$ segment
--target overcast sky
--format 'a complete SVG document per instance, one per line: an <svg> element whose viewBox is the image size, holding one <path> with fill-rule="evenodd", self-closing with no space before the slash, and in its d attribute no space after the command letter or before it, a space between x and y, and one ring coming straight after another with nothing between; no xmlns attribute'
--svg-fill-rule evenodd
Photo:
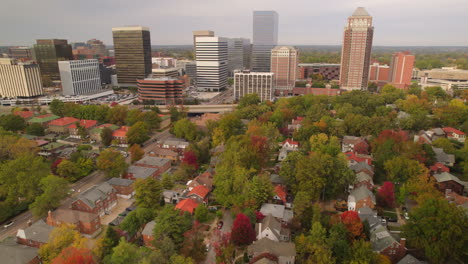
<svg viewBox="0 0 468 264"><path fill-rule="evenodd" d="M31 45L39 38L64 38L72 42L85 41L92 38L102 39L107 45L112 45L112 35L111 28L126 25L142 25L150 28L152 45L192 44L192 30L214 30L216 35L226 37L243 37L252 38L252 10L276 10L279 14L279 44L308 45L340 45L342 41L342 31L347 19L358 6L364 6L373 17L375 29L374 44L387 46L422 45L468 46L468 0L80 0L76 1L66 0L0 0L0 45Z"/></svg>

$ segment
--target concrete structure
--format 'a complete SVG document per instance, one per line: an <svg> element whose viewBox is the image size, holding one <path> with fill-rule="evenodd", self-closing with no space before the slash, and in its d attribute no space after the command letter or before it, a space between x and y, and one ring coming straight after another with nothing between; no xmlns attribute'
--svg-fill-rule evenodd
<svg viewBox="0 0 468 264"><path fill-rule="evenodd" d="M326 81L339 80L340 68L340 64L313 63L299 63L298 66L298 74L297 78L300 79L304 79L311 78L311 75L316 74L320 74Z"/></svg>
<svg viewBox="0 0 468 264"><path fill-rule="evenodd" d="M176 104L184 99L183 92L184 81L175 78L167 77L154 78L152 75L150 78L146 78L142 80L137 80L138 92L139 100L154 100L158 104Z"/></svg>
<svg viewBox="0 0 468 264"><path fill-rule="evenodd" d="M168 57L152 57L152 62L153 66L157 65L158 68L171 68L176 67L177 63L178 60L174 58Z"/></svg>
<svg viewBox="0 0 468 264"><path fill-rule="evenodd" d="M358 7L352 15L348 19L348 23L344 31L344 39L342 48L340 80L341 88L347 90L366 90L367 88L369 77L369 68L373 36L374 28L372 25L372 18L366 10L362 7Z"/></svg>
<svg viewBox="0 0 468 264"><path fill-rule="evenodd" d="M193 43L194 49L196 46L196 38L199 37L214 37L214 31L206 30L202 30L198 31L193 31Z"/></svg>
<svg viewBox="0 0 468 264"><path fill-rule="evenodd" d="M152 69L151 77L153 78L170 77L175 78L179 77L179 69L174 67L170 68L166 68Z"/></svg>
<svg viewBox="0 0 468 264"><path fill-rule="evenodd" d="M251 60L251 70L258 72L270 72L271 49L277 46L278 40L278 13L275 11L253 11L253 42Z"/></svg>
<svg viewBox="0 0 468 264"><path fill-rule="evenodd" d="M41 74L40 73L39 65L35 64L18 64L12 59L0 59L0 97L31 97L41 95L43 94Z"/></svg>
<svg viewBox="0 0 468 264"><path fill-rule="evenodd" d="M112 29L114 45L116 65L117 77L119 85L136 85L138 79L143 79L147 77L147 75L151 73L152 66L151 65L151 44L149 28L145 27L136 26L132 27L120 27Z"/></svg>
<svg viewBox="0 0 468 264"><path fill-rule="evenodd" d="M99 67L99 61L96 59L89 59L85 60L61 61L58 62L60 72L60 76L62 83L62 90L64 95L74 95L89 94L101 91L102 89L100 72Z"/></svg>
<svg viewBox="0 0 468 264"><path fill-rule="evenodd" d="M240 72L236 72L234 75L234 96L235 100L240 100L244 95L256 93L259 97L261 101L272 101L275 87L274 84L274 80L275 74L270 72L255 72L244 71Z"/></svg>
<svg viewBox="0 0 468 264"><path fill-rule="evenodd" d="M412 73L415 60L415 56L410 54L409 52L398 52L393 54L390 66L389 81L392 85L398 88L403 89L407 89L411 85Z"/></svg>
<svg viewBox="0 0 468 264"><path fill-rule="evenodd" d="M386 83L389 81L390 71L390 67L387 65L381 65L378 63L374 63L370 66L369 73L369 81L379 83Z"/></svg>
<svg viewBox="0 0 468 264"><path fill-rule="evenodd" d="M450 92L454 90L455 88L463 90L468 89L468 81L455 81L439 79L430 79L426 77L422 77L420 83L419 83L422 87L423 89L427 87L430 87L439 86L445 90Z"/></svg>
<svg viewBox="0 0 468 264"><path fill-rule="evenodd" d="M463 70L457 69L453 67L444 67L440 69L425 70L419 71L416 72L418 78L425 77L429 79L437 79L453 81L468 81L468 70Z"/></svg>
<svg viewBox="0 0 468 264"><path fill-rule="evenodd" d="M33 58L32 53L32 49L29 47L13 47L9 48L9 53L11 58L21 60L30 60Z"/></svg>
<svg viewBox="0 0 468 264"><path fill-rule="evenodd" d="M218 92L227 87L228 67L228 44L226 38L216 37L196 37L196 59L197 81L197 88L201 91L214 91Z"/></svg>
<svg viewBox="0 0 468 264"><path fill-rule="evenodd" d="M299 53L297 49L291 46L279 46L274 48L271 52L271 66L270 70L274 73L275 77L274 84L275 82L275 89L284 90L292 90L295 86L295 82L297 75L297 64L298 66Z"/></svg>
<svg viewBox="0 0 468 264"><path fill-rule="evenodd" d="M69 60L73 60L72 46L68 44L67 40L59 39L37 39L33 49L34 54L34 58L39 65L40 66L41 74L48 77L52 80L59 80L60 76L59 72L58 61Z"/></svg>

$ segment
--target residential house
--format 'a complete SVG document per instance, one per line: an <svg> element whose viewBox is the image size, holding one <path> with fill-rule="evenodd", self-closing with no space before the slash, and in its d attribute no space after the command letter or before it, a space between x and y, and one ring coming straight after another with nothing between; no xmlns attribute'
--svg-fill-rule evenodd
<svg viewBox="0 0 468 264"><path fill-rule="evenodd" d="M441 172L443 173L438 173L433 175L437 182L437 188L441 191L445 193L448 189L460 195L464 195L465 188L468 184L467 182L462 181L457 177L447 172Z"/></svg>
<svg viewBox="0 0 468 264"><path fill-rule="evenodd" d="M288 125L288 131L292 134L294 132L299 130L302 126L302 122L304 121L304 117L299 117L299 116L297 117L290 122L292 123Z"/></svg>
<svg viewBox="0 0 468 264"><path fill-rule="evenodd" d="M264 215L271 215L275 217L283 223L285 224L290 223L294 215L292 210L286 209L285 205L274 204L266 203L261 206L260 212Z"/></svg>
<svg viewBox="0 0 468 264"><path fill-rule="evenodd" d="M368 155L357 154L353 152L346 152L345 155L348 161L348 166L351 166L361 162L365 162L366 163L370 166L372 166L372 157Z"/></svg>
<svg viewBox="0 0 468 264"><path fill-rule="evenodd" d="M464 143L466 139L466 134L463 132L454 128L450 127L444 127L443 130L445 133L447 138L456 140L460 142Z"/></svg>
<svg viewBox="0 0 468 264"><path fill-rule="evenodd" d="M155 221L150 221L152 222L147 223L144 228L142 232L143 242L146 247L154 247L153 243L152 243L154 239L153 230L156 224Z"/></svg>
<svg viewBox="0 0 468 264"><path fill-rule="evenodd" d="M130 199L135 193L133 185L134 181L129 179L119 178L111 178L106 182L110 185L115 189L118 197L127 198L125 199Z"/></svg>
<svg viewBox="0 0 468 264"><path fill-rule="evenodd" d="M404 257L406 253L406 247L405 249L406 239L402 237L399 242L391 235L387 228L381 225L382 224L378 224L370 228L370 239L374 252L387 256L393 262L391 263L396 263Z"/></svg>
<svg viewBox="0 0 468 264"><path fill-rule="evenodd" d="M435 173L450 172L450 169L443 164L438 162L435 163L435 164L429 167L431 173Z"/></svg>
<svg viewBox="0 0 468 264"><path fill-rule="evenodd" d="M443 138L445 137L445 133L442 128L432 128L432 129L425 131L424 130L420 131L417 135L414 136L414 141L423 144L432 144L433 141L439 138Z"/></svg>
<svg viewBox="0 0 468 264"><path fill-rule="evenodd" d="M445 153L443 149L441 148L432 147L432 148L435 153L435 155L436 161L446 166L452 167L454 165L455 161L455 157L453 154L449 154Z"/></svg>
<svg viewBox="0 0 468 264"><path fill-rule="evenodd" d="M41 219L31 225L23 229L22 228L18 229L16 236L16 242L30 247L34 247L38 248L42 245L48 243L49 237L50 232L55 228L48 225Z"/></svg>
<svg viewBox="0 0 468 264"><path fill-rule="evenodd" d="M128 168L126 173L124 176L125 179L133 180L140 179L145 179L149 177L156 179L160 174L159 175L159 170L160 169L156 168L137 166L132 165Z"/></svg>
<svg viewBox="0 0 468 264"><path fill-rule="evenodd" d="M406 256L401 259L401 260L396 263L399 264L422 264L427 262L424 262L420 261L410 254L407 254Z"/></svg>
<svg viewBox="0 0 468 264"><path fill-rule="evenodd" d="M172 137L167 139L157 141L157 145L159 148L168 149L172 150L176 152L181 153L189 146L189 142L183 139L175 138L176 137Z"/></svg>
<svg viewBox="0 0 468 264"><path fill-rule="evenodd" d="M170 204L175 204L179 203L180 199L180 193L176 191L172 190L164 190L163 193L163 195L165 203Z"/></svg>
<svg viewBox="0 0 468 264"><path fill-rule="evenodd" d="M460 195L457 193L449 189L447 189L445 193L445 196L446 200L455 204L458 206L463 207L467 205L468 205L468 197Z"/></svg>
<svg viewBox="0 0 468 264"><path fill-rule="evenodd" d="M367 155L369 152L369 145L366 140L359 137L351 136L344 136L342 142L342 152L350 152Z"/></svg>
<svg viewBox="0 0 468 264"><path fill-rule="evenodd" d="M194 214L195 210L200 204L195 201L196 200L190 199L184 199L177 203L177 204L175 208L183 212L187 212L191 214Z"/></svg>
<svg viewBox="0 0 468 264"><path fill-rule="evenodd" d="M79 121L79 126L83 128L88 132L97 125L97 121L95 120L87 120L83 119ZM78 126L77 127L78 122L77 122L68 126L70 137L75 138L81 138L81 137Z"/></svg>
<svg viewBox="0 0 468 264"><path fill-rule="evenodd" d="M274 185L281 185L285 184L285 181L278 175L280 174L272 173L270 176L270 182Z"/></svg>
<svg viewBox="0 0 468 264"><path fill-rule="evenodd" d="M251 259L253 263L258 263L257 261L264 257L268 254L275 256L277 259L276 263L281 264L295 264L295 259L296 253L295 244L290 242L277 242L265 237L254 242L247 248L248 255Z"/></svg>
<svg viewBox="0 0 468 264"><path fill-rule="evenodd" d="M279 145L283 146L282 147L280 150L278 157L278 160L281 161L285 160L289 152L298 151L299 149L299 142L291 140L292 139L287 139Z"/></svg>
<svg viewBox="0 0 468 264"><path fill-rule="evenodd" d="M61 134L65 134L69 133L69 126L74 123L79 122L79 119L77 119L73 117L61 117L63 118L56 119L48 123L48 131L52 133Z"/></svg>
<svg viewBox="0 0 468 264"><path fill-rule="evenodd" d="M370 227L380 224L384 225L385 222L386 224L386 220L382 219L382 217L378 216L376 211L366 206L362 207L363 208L358 209L358 215L362 222L367 221Z"/></svg>
<svg viewBox="0 0 468 264"><path fill-rule="evenodd" d="M291 197L288 197L288 195L285 189L282 185L276 185L274 188L274 192L273 201L278 204L282 204L286 206L286 208L291 209L292 207Z"/></svg>
<svg viewBox="0 0 468 264"><path fill-rule="evenodd" d="M94 237L101 232L101 225L100 218L98 214L69 209L63 209L59 208L54 211L53 212L49 211L46 222L48 225L57 227L63 224L72 224L76 226L77 231L87 236Z"/></svg>
<svg viewBox="0 0 468 264"><path fill-rule="evenodd" d="M374 168L366 162L365 161L363 162L356 163L354 164L349 166L349 168L355 172L355 173L364 172L368 174L373 178L374 174Z"/></svg>
<svg viewBox="0 0 468 264"><path fill-rule="evenodd" d="M271 215L267 215L261 222L256 224L257 241L263 238L267 238L277 242L285 242L289 241L290 237L290 231L281 224L281 222Z"/></svg>
<svg viewBox="0 0 468 264"><path fill-rule="evenodd" d="M114 131L118 129L119 127L115 125L111 124L103 124L101 125L96 127L90 130L89 134L91 140L99 143L102 142L101 134L104 128L108 128L112 131Z"/></svg>
<svg viewBox="0 0 468 264"><path fill-rule="evenodd" d="M187 198L195 200L197 203L202 204L200 203L207 204L208 202L208 195L210 191L210 189L202 185L199 185L195 187L187 194Z"/></svg>
<svg viewBox="0 0 468 264"><path fill-rule="evenodd" d="M148 156L145 156L141 159L135 162L134 165L137 166L151 168L157 168L158 170L159 175L160 175L165 172L171 168L171 160L157 157L150 156L146 155Z"/></svg>
<svg viewBox="0 0 468 264"><path fill-rule="evenodd" d="M211 191L213 187L213 176L209 171L205 171L203 174L199 175L192 180L188 181L187 183L187 187L190 192L193 188L201 185L206 187Z"/></svg>
<svg viewBox="0 0 468 264"><path fill-rule="evenodd" d="M117 192L109 183L105 182L99 185L94 186L87 190L81 193L73 203L72 201L71 208L75 210L92 213L102 216L106 213L110 212L112 208L117 205Z"/></svg>
<svg viewBox="0 0 468 264"><path fill-rule="evenodd" d="M365 186L361 186L352 190L350 193L348 197L348 210L351 211L357 211L361 208L365 206L371 208L371 209L375 207L376 202L374 194Z"/></svg>
<svg viewBox="0 0 468 264"><path fill-rule="evenodd" d="M220 120L221 116L221 114L217 113L204 113L203 115L195 117L190 119L190 121L196 125L197 130L206 131L204 132L208 131L208 130L207 126L208 122L214 122Z"/></svg>
<svg viewBox="0 0 468 264"><path fill-rule="evenodd" d="M34 117L34 112L30 111L17 111L13 112L13 116L14 115L18 116L26 120L28 120Z"/></svg>
<svg viewBox="0 0 468 264"><path fill-rule="evenodd" d="M360 171L362 172L357 173L354 185L354 188L360 188L358 187L364 186L368 188L370 190L372 190L374 185L372 175L369 174L364 171Z"/></svg>
<svg viewBox="0 0 468 264"><path fill-rule="evenodd" d="M28 124L32 124L36 123L41 125L45 127L47 127L48 123L52 121L60 118L59 116L51 114L46 114L38 116L32 118L28 121L27 122Z"/></svg>
<svg viewBox="0 0 468 264"><path fill-rule="evenodd" d="M2 264L38 264L42 263L38 255L38 251L36 248L27 246L26 245L18 244L12 238L8 238L1 242L0 243L0 255Z"/></svg>
<svg viewBox="0 0 468 264"><path fill-rule="evenodd" d="M165 149L157 147L155 147L147 154L150 156L157 157L171 160L174 162L178 161L180 157L179 153L176 152L169 149Z"/></svg>
<svg viewBox="0 0 468 264"><path fill-rule="evenodd" d="M113 131L112 136L113 140L117 141L118 142L118 146L123 147L128 147L128 141L127 134L130 128L129 126L122 126L122 127L118 129Z"/></svg>

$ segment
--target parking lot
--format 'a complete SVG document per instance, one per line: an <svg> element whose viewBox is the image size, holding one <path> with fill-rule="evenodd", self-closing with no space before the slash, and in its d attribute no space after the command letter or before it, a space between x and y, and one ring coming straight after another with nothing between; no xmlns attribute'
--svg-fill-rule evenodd
<svg viewBox="0 0 468 264"><path fill-rule="evenodd" d="M120 198L119 196L117 205L113 208L111 214L102 216L101 219L101 224L106 225L107 225L111 222L116 218L117 218L119 214L123 212L127 207L131 206L131 204L135 201L132 199L128 199Z"/></svg>

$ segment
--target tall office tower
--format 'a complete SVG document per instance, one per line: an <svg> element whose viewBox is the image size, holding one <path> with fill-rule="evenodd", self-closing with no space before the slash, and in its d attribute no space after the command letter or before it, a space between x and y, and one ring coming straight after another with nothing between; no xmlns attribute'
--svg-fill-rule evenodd
<svg viewBox="0 0 468 264"><path fill-rule="evenodd" d="M131 27L120 27L112 29L114 45L117 76L119 85L129 85L133 86L137 84L137 79L145 79L151 72L152 67L151 58L151 45L149 28L137 26Z"/></svg>
<svg viewBox="0 0 468 264"><path fill-rule="evenodd" d="M273 101L274 89L274 73L270 72L257 72L243 71L239 71L234 74L234 98L237 100L241 99L244 95L256 93L262 101Z"/></svg>
<svg viewBox="0 0 468 264"><path fill-rule="evenodd" d="M229 76L233 76L235 70L242 70L244 66L243 67L244 57L244 40L240 38L228 38L228 74Z"/></svg>
<svg viewBox="0 0 468 264"><path fill-rule="evenodd" d="M389 82L396 87L402 89L407 89L411 85L412 73L415 60L415 56L406 51L407 52L398 52L393 54L390 66Z"/></svg>
<svg viewBox="0 0 468 264"><path fill-rule="evenodd" d="M12 58L25 61L33 59L32 58L32 51L30 47L11 47L13 48L9 48L9 53L11 57Z"/></svg>
<svg viewBox="0 0 468 264"><path fill-rule="evenodd" d="M278 46L271 50L271 70L275 75L275 85L276 89L283 90L292 90L295 86L295 81L297 76L298 64L298 59L299 55L297 49L291 46Z"/></svg>
<svg viewBox="0 0 468 264"><path fill-rule="evenodd" d="M58 62L62 84L63 95L77 95L94 93L98 92L102 89L100 72L99 65L99 61L96 59L89 59L85 60L62 61Z"/></svg>
<svg viewBox="0 0 468 264"><path fill-rule="evenodd" d="M59 80L60 78L59 70L58 65L58 61L73 60L72 47L68 44L67 40L59 39L38 39L36 43L33 48L34 53L34 57L40 67L41 74L48 77L52 80Z"/></svg>
<svg viewBox="0 0 468 264"><path fill-rule="evenodd" d="M94 53L98 55L101 57L105 56L107 52L106 51L106 47L102 41L95 39L90 39L92 40L88 40L87 43L88 46L96 52Z"/></svg>
<svg viewBox="0 0 468 264"><path fill-rule="evenodd" d="M226 38L218 37L196 37L196 59L197 81L197 86L198 90L203 91L219 92L221 90L227 87L228 67L228 44Z"/></svg>
<svg viewBox="0 0 468 264"><path fill-rule="evenodd" d="M372 18L366 10L362 7L358 7L348 19L348 23L344 30L344 39L342 49L340 80L341 88L347 90L366 90L369 79L369 71L371 52L374 28L372 25Z"/></svg>
<svg viewBox="0 0 468 264"><path fill-rule="evenodd" d="M196 38L199 37L214 37L214 31L206 30L201 30L199 31L193 31L193 36L194 50L196 46Z"/></svg>
<svg viewBox="0 0 468 264"><path fill-rule="evenodd" d="M41 95L43 94L43 89L41 75L39 65L35 64L19 64L13 59L6 58L8 59L0 59L0 97L31 97Z"/></svg>
<svg viewBox="0 0 468 264"><path fill-rule="evenodd" d="M242 38L243 42L243 65L244 69L250 69L251 58L252 46L250 39L244 38Z"/></svg>
<svg viewBox="0 0 468 264"><path fill-rule="evenodd" d="M253 11L253 42L251 60L251 70L257 72L270 72L270 68L271 50L277 45L278 39L278 13L275 11Z"/></svg>

